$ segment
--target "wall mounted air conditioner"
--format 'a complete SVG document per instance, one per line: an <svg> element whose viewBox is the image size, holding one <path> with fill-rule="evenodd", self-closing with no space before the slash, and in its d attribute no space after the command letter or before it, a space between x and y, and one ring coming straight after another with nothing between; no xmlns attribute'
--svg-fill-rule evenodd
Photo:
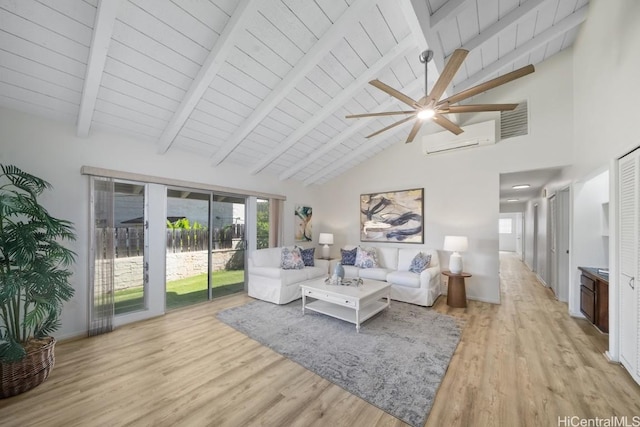
<svg viewBox="0 0 640 427"><path fill-rule="evenodd" d="M424 154L428 155L453 151L461 149L493 144L496 144L496 120L492 120L462 127L464 132L459 135L446 131L428 135L422 136L422 146Z"/></svg>

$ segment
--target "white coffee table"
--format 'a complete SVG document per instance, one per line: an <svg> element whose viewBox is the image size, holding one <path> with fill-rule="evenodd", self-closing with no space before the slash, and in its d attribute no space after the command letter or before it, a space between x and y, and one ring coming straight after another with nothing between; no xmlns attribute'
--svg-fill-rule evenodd
<svg viewBox="0 0 640 427"><path fill-rule="evenodd" d="M362 284L358 286L352 285L348 286L327 284L322 280L301 285L302 295L302 310L304 314L307 309L355 324L357 332L359 332L361 323L365 321L386 308L390 306L390 285L386 282L364 279ZM307 297L315 299L307 304Z"/></svg>

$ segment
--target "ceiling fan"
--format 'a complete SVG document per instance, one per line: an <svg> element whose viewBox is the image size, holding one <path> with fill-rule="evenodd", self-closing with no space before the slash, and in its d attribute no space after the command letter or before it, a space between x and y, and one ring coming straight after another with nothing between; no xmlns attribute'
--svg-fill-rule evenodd
<svg viewBox="0 0 640 427"><path fill-rule="evenodd" d="M433 52L429 50L423 52L420 56L420 61L425 64L425 96L417 101L397 90L376 79L368 83L410 106L413 110L395 111L347 115L346 118L355 118L400 115L409 115L409 116L371 134L366 137L369 138L414 119L416 120L407 138L406 143L412 142L425 121L431 119L437 124L457 135L463 132L462 128L444 116L445 114L458 113L469 113L495 111L506 111L515 109L519 104L492 104L452 105L461 101L534 72L534 65L528 65L519 69L460 92L441 101L440 98L453 79L469 52L464 49L457 49L451 56L438 79L435 83L430 93L427 93L427 63L433 58Z"/></svg>

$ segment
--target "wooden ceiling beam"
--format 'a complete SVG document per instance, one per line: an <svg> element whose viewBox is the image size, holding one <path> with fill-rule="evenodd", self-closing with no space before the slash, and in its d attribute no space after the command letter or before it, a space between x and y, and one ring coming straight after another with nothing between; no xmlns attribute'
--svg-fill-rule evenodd
<svg viewBox="0 0 640 427"><path fill-rule="evenodd" d="M415 42L413 37L408 36L399 43L377 61L369 68L355 79L352 83L318 111L313 114L313 116L299 127L277 146L276 150L272 152L251 169L250 174L257 174L270 164L312 130L347 102L371 80L381 73L392 62L411 48L415 48Z"/></svg>
<svg viewBox="0 0 640 427"><path fill-rule="evenodd" d="M313 69L330 51L361 18L364 13L376 4L368 0L356 0L340 17L296 64L251 114L216 153L212 158L212 164L216 166L223 162L242 142L269 114Z"/></svg>
<svg viewBox="0 0 640 427"><path fill-rule="evenodd" d="M360 118L354 121L351 125L329 141L323 144L321 148L315 151L301 162L289 168L279 176L279 180L286 180L319 159L339 145L350 138L373 121L379 119L376 117L369 117L367 118ZM415 91L423 85L424 79L420 77L404 87L401 92L409 94ZM392 98L375 108L372 112L384 112L396 107L399 101Z"/></svg>
<svg viewBox="0 0 640 427"><path fill-rule="evenodd" d="M245 29L247 18L256 11L260 2L256 0L242 0L227 23L222 33L216 42L182 100L160 137L158 143L158 152L162 154L166 153L173 143L176 137L225 62L229 54L234 47L234 42L237 38L239 32Z"/></svg>
<svg viewBox="0 0 640 427"><path fill-rule="evenodd" d="M570 15L551 27L507 54L454 87L453 93L457 93L477 84L500 71L504 68L511 65L516 61L527 55L531 52L576 27L586 20L588 8L587 4Z"/></svg>
<svg viewBox="0 0 640 427"><path fill-rule="evenodd" d="M339 160L328 165L303 181L304 186L312 185L331 173L340 168L354 159L360 159L375 146L388 139L395 136L401 131L403 131L402 137L398 138L404 142L408 131L407 126L414 123L411 121L408 122L395 128L370 138L358 147L339 159Z"/></svg>
<svg viewBox="0 0 640 427"><path fill-rule="evenodd" d="M91 45L86 70L76 129L77 135L81 137L87 137L89 132L105 65L108 51L112 36L121 0L101 0L98 5L95 18L94 23Z"/></svg>
<svg viewBox="0 0 640 427"><path fill-rule="evenodd" d="M516 24L531 13L536 11L542 7L545 3L548 3L552 0L528 0L513 10L493 24L484 30L477 36L473 38L460 47L470 52L482 45L486 42L495 37L511 26ZM448 55L445 60L447 60L452 55Z"/></svg>
<svg viewBox="0 0 640 427"><path fill-rule="evenodd" d="M470 6L474 2L471 0L449 0L440 7L440 8L431 15L430 20L430 27L432 31L437 29L444 24L449 20L455 17L462 10L466 7Z"/></svg>

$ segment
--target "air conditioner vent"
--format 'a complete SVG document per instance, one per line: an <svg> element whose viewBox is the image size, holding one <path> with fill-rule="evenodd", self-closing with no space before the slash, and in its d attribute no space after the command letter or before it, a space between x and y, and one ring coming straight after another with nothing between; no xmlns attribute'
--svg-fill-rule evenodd
<svg viewBox="0 0 640 427"><path fill-rule="evenodd" d="M500 121L500 135L501 139L506 139L518 136L527 135L529 130L528 117L528 105L527 101L522 101L513 111L504 111L500 113L501 118Z"/></svg>
<svg viewBox="0 0 640 427"><path fill-rule="evenodd" d="M459 135L455 135L448 131L422 136L422 146L424 154L430 155L432 154L450 152L456 150L486 145L495 144L496 140L496 124L494 120L463 126L464 132Z"/></svg>

